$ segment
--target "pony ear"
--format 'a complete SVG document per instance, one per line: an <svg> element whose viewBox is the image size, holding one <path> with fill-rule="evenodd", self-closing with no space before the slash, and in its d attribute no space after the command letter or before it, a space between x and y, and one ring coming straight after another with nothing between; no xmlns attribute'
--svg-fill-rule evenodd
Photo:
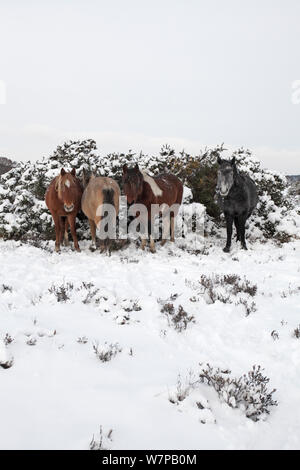
<svg viewBox="0 0 300 470"><path fill-rule="evenodd" d="M135 168L137 170L139 170L139 166L138 163L136 163Z"/></svg>
<svg viewBox="0 0 300 470"><path fill-rule="evenodd" d="M127 164L124 164L123 167L123 174L126 174L128 169Z"/></svg>
<svg viewBox="0 0 300 470"><path fill-rule="evenodd" d="M234 156L231 160L231 163L234 167L236 164L236 157Z"/></svg>
<svg viewBox="0 0 300 470"><path fill-rule="evenodd" d="M75 168L72 168L71 173L74 177L76 175L76 171Z"/></svg>
<svg viewBox="0 0 300 470"><path fill-rule="evenodd" d="M217 161L220 166L222 164L222 160L220 156L218 155Z"/></svg>
<svg viewBox="0 0 300 470"><path fill-rule="evenodd" d="M63 176L66 174L66 170L65 172L64 168L62 168L60 173L62 177Z"/></svg>

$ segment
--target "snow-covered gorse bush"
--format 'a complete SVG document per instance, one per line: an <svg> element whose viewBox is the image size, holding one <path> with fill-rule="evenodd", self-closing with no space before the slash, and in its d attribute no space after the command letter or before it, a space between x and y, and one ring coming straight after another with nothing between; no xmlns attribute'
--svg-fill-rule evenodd
<svg viewBox="0 0 300 470"><path fill-rule="evenodd" d="M79 176L82 169L104 176L111 176L121 183L122 168L125 163L131 165L137 162L151 174L156 174L162 171L171 171L180 177L185 185L191 189L194 203L200 203L205 205L210 220L216 220L221 216L215 200L215 193L217 169L216 159L219 155L226 159L225 149L221 146L207 150L194 157L183 151L178 154L166 144L157 156L131 153L114 153L100 157L94 140L69 141L57 148L51 156L36 162L20 162L8 172L0 177L0 237L7 239L51 239L54 235L54 228L51 216L44 203L44 194L50 182L59 172L62 167L69 171L74 166ZM253 237L275 238L281 241L288 241L292 238L300 237L300 218L299 209L293 207L292 198L288 196L288 185L285 177L276 172L263 169L258 161L254 159L248 150L240 149L235 152L239 169L252 177L257 183L260 197L258 207L251 219L249 230ZM89 237L87 221L81 215L77 223L79 238Z"/></svg>
<svg viewBox="0 0 300 470"><path fill-rule="evenodd" d="M110 361L120 353L122 352L122 349L118 343L112 343L108 344L107 341L104 345L94 344L93 346L93 350L96 356L100 361L105 363Z"/></svg>
<svg viewBox="0 0 300 470"><path fill-rule="evenodd" d="M254 421L258 421L270 413L270 407L278 405L277 401L273 400L273 395L276 391L276 388L270 391L267 387L269 383L270 379L262 374L263 370L260 366L253 366L252 370L238 378L232 378L229 371L223 371L218 368L214 368L209 364L199 373L199 381L213 387L216 391L221 400L228 404L231 408L239 408L245 411L246 416Z"/></svg>
<svg viewBox="0 0 300 470"><path fill-rule="evenodd" d="M169 401L174 404L177 405L186 400L189 395L195 390L199 390L205 384L212 387L217 393L220 400L232 408L237 408L244 412L246 417L256 422L260 420L264 420L270 414L271 408L278 405L277 401L272 398L277 389L269 390L268 385L270 381L268 377L263 375L264 370L259 366L254 365L248 373L236 378L231 376L231 370L222 370L219 368L215 368L209 364L204 367L200 364L202 368L196 376L191 370L183 383L180 374L178 378L176 388L169 396Z"/></svg>

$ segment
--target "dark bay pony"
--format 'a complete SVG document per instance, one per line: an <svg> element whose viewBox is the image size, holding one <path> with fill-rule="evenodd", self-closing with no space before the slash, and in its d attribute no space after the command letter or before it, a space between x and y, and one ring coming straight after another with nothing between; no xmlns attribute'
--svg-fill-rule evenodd
<svg viewBox="0 0 300 470"><path fill-rule="evenodd" d="M224 160L218 157L218 161L219 167L218 174L217 191L218 203L225 216L227 229L227 242L223 252L230 252L233 227L233 221L235 224L237 235L237 241L240 241L243 249L247 250L245 238L245 227L246 221L251 215L257 204L258 200L257 188L255 182L247 175L241 173L237 170L235 156L230 160Z"/></svg>
<svg viewBox="0 0 300 470"><path fill-rule="evenodd" d="M68 245L68 234L67 232L69 224L76 251L80 251L76 232L75 224L76 214L80 211L81 205L82 190L80 182L76 177L75 169L73 168L71 172L66 172L63 168L57 177L53 179L48 188L45 195L46 204L52 215L54 221L56 236L55 249L58 253L60 250L60 245L65 237L65 244Z"/></svg>
<svg viewBox="0 0 300 470"><path fill-rule="evenodd" d="M123 182L124 192L127 197L128 203L142 204L146 209L143 222L144 228L148 225L148 232L150 235L150 248L151 252L155 253L155 245L154 240L151 234L151 222L154 222L153 218L161 213L163 221L163 236L161 244L164 245L167 239L171 228L171 241L174 242L175 220L182 200L183 192L183 185L179 179L173 174L164 173L154 177L149 176L146 172L140 170L137 163L134 168L128 168L127 165L123 165ZM147 239L144 235L142 238L142 249L146 247Z"/></svg>

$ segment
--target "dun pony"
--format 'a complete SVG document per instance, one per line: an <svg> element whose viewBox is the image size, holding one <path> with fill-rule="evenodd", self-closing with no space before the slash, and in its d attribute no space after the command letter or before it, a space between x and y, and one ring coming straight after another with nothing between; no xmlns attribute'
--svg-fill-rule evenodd
<svg viewBox="0 0 300 470"><path fill-rule="evenodd" d="M182 201L183 191L183 186L181 182L175 175L164 173L154 177L149 176L146 172L140 170L137 163L134 168L128 168L126 164L123 167L123 180L124 192L127 197L128 203L142 204L146 209L146 213L142 216L143 220L144 232L146 232L146 225L150 236L150 248L151 252L155 252L155 245L154 240L151 234L151 226L154 221L153 218L161 213L163 221L163 238L161 244L164 245L167 239L171 228L171 241L174 242L175 222L175 218L178 213L179 207ZM142 250L146 247L147 238L143 233L142 240Z"/></svg>
<svg viewBox="0 0 300 470"><path fill-rule="evenodd" d="M80 250L76 233L75 223L76 215L80 211L81 205L82 189L79 181L76 177L75 169L73 168L71 172L66 172L62 167L60 174L52 180L46 192L45 197L46 204L54 220L56 236L55 249L58 253L60 250L60 246L65 236L65 244L68 245L68 235L67 230L69 224L75 248L79 252Z"/></svg>
<svg viewBox="0 0 300 470"><path fill-rule="evenodd" d="M101 243L103 244L103 248L108 246L111 240L115 235L116 220L119 210L119 206L120 188L116 181L108 177L97 177L92 174L89 180L86 173L83 171L84 190L82 198L82 210L89 220L92 240L92 248L96 248L96 227L100 232ZM106 227L103 225L107 225L108 231L104 231Z"/></svg>

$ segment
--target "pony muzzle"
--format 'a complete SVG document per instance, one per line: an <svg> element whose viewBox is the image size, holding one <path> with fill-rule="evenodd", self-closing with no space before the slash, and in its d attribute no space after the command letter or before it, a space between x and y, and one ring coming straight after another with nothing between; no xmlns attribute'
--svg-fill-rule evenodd
<svg viewBox="0 0 300 470"><path fill-rule="evenodd" d="M74 204L69 205L69 206L65 204L64 203L64 208L65 212L68 212L69 213L73 211L74 209Z"/></svg>

